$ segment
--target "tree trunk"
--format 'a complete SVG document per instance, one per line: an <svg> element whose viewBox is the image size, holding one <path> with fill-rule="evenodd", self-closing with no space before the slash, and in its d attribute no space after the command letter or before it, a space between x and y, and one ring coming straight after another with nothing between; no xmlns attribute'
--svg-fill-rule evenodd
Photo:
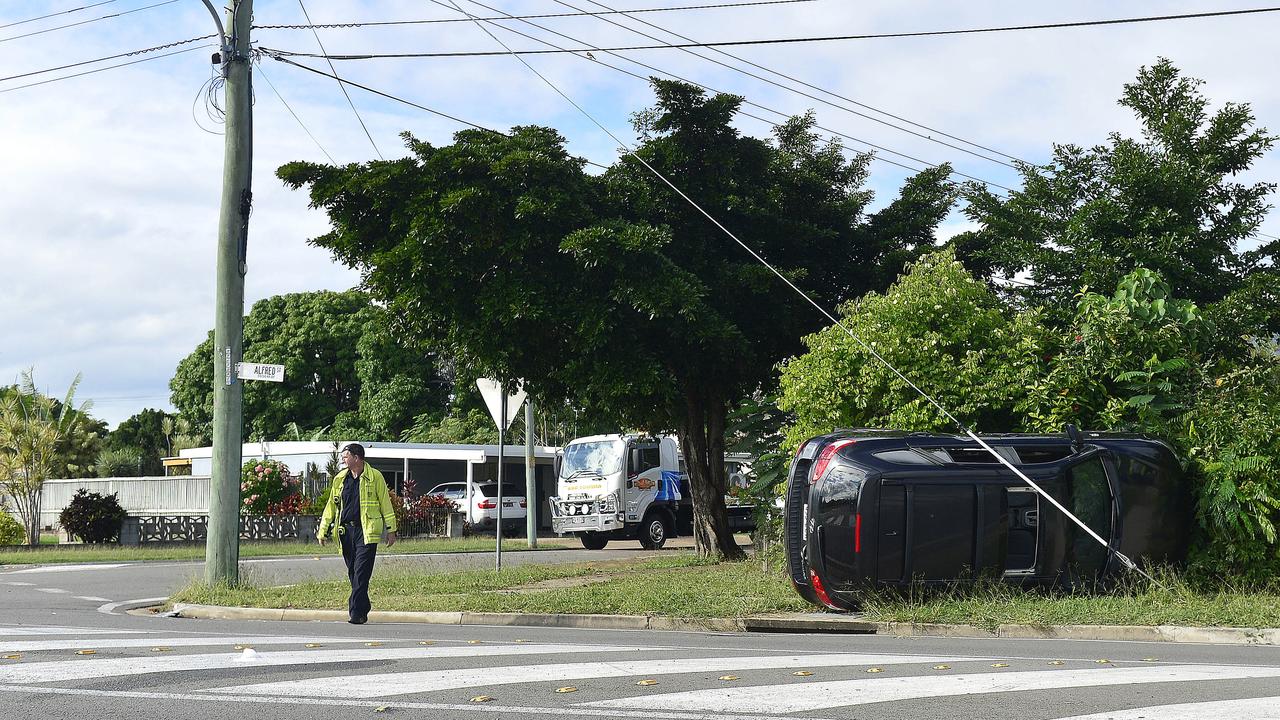
<svg viewBox="0 0 1280 720"><path fill-rule="evenodd" d="M725 404L722 399L701 389L694 392L686 392L686 414L678 433L689 479L689 485L693 503L693 529L696 551L700 556L734 560L744 559L745 555L737 545L729 528L725 503L726 480L724 460Z"/></svg>

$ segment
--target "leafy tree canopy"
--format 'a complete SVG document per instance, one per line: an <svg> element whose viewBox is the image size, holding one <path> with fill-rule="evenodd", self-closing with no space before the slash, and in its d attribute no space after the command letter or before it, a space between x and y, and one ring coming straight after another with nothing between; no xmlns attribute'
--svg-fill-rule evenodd
<svg viewBox="0 0 1280 720"><path fill-rule="evenodd" d="M568 156L561 136L549 128L516 127L510 135L471 130L458 132L452 145L438 148L404 135L412 156L400 160L336 167L305 163L286 164L277 173L292 188L309 187L312 205L327 210L334 230L312 241L363 273L364 285L387 307L405 336L427 345L441 344L470 374L523 379L544 400L573 398L579 406L609 408L624 425L655 430L678 429L688 464L695 505L695 538L702 553L737 556L725 519L723 458L726 409L772 377L773 364L796 351L800 335L820 327L818 314L634 158L625 157L597 178L584 173L582 160ZM847 157L838 144L821 142L809 117L796 118L779 129L773 143L740 135L730 124L742 98L725 95L709 97L690 85L654 80L657 107L636 116L640 156L824 304L882 287L930 238L954 199L945 167L911 178L899 199L871 216L864 214L872 195L863 188L869 156Z"/></svg>
<svg viewBox="0 0 1280 720"><path fill-rule="evenodd" d="M123 457L124 452L132 453L138 457L136 472L150 476L164 475L161 459L172 454L170 448L173 432L172 424L174 416L161 410L147 408L124 420L105 438L104 451L121 451L112 457Z"/></svg>
<svg viewBox="0 0 1280 720"><path fill-rule="evenodd" d="M282 439L301 429L310 430L331 427L332 431L365 436L371 439L395 440L424 408L442 404L444 391L435 370L436 359L396 341L391 335L385 311L372 303L366 293L323 291L276 296L256 302L244 322L244 361L286 365L284 382L247 382L244 391L244 438ZM212 334L179 364L170 385L172 401L195 433L208 437L212 420Z"/></svg>
<svg viewBox="0 0 1280 720"><path fill-rule="evenodd" d="M1069 317L1077 290L1083 285L1110 291L1124 275L1141 266L1161 274L1176 296L1197 303L1224 325L1223 330L1238 346L1238 335L1280 332L1280 274L1274 265L1280 241L1265 242L1245 253L1241 243L1254 236L1268 209L1275 182L1242 183L1236 178L1272 147L1276 138L1258 127L1248 104L1227 103L1211 114L1199 80L1185 77L1168 59L1163 60L1141 69L1135 81L1126 85L1119 104L1132 110L1143 128L1140 140L1113 133L1107 144L1089 148L1055 144L1052 162L1045 166L1022 165L1024 188L1003 198L978 185L967 186L965 213L981 227L953 240L964 263L980 276L1028 273L1035 285L1018 291L1028 299Z"/></svg>

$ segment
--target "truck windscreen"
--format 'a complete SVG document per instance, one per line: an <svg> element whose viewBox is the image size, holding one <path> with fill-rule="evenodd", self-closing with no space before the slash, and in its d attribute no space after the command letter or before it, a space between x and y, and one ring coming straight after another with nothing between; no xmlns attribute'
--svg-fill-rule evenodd
<svg viewBox="0 0 1280 720"><path fill-rule="evenodd" d="M569 478L577 474L611 474L620 471L623 457L623 444L615 441L599 441L569 444L565 449L560 477Z"/></svg>

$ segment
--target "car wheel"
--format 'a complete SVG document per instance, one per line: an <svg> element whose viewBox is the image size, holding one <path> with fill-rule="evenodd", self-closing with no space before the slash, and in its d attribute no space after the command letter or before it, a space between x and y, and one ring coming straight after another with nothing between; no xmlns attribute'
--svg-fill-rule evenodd
<svg viewBox="0 0 1280 720"><path fill-rule="evenodd" d="M665 519L658 513L648 514L639 529L639 542L644 549L652 550L659 549L664 545L667 538L667 530Z"/></svg>
<svg viewBox="0 0 1280 720"><path fill-rule="evenodd" d="M584 548L590 550L600 550L605 548L608 542L608 538L601 533L595 532L588 532L580 534L581 542Z"/></svg>

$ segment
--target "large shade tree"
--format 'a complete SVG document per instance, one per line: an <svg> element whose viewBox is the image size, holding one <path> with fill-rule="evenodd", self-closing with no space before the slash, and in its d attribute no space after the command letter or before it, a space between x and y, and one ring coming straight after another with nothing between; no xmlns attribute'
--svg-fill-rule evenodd
<svg viewBox="0 0 1280 720"><path fill-rule="evenodd" d="M738 557L723 509L726 411L771 377L774 363L798 350L800 336L821 326L819 314L631 156L622 159L600 176L589 176L552 129L519 126L509 135L470 130L457 133L454 144L438 148L405 135L411 155L400 160L339 167L293 162L278 171L287 185L309 188L313 205L327 210L334 230L312 241L363 273L365 287L386 304L404 334L428 344L443 343L465 368L505 378L522 378L542 398L572 398L584 407L607 408L629 426L655 431L678 430L694 500L695 541L702 554ZM863 188L870 156L847 154L814 134L812 118L798 118L780 127L773 142L743 136L730 124L742 98L725 95L709 97L689 85L654 80L657 106L637 116L641 156L824 305L885 285L931 236L953 201L945 167L909 179L900 198L872 216L864 212L872 194Z"/></svg>
<svg viewBox="0 0 1280 720"><path fill-rule="evenodd" d="M1272 147L1275 138L1257 126L1248 104L1226 103L1212 113L1199 81L1185 76L1169 61L1162 59L1125 86L1119 103L1133 112L1141 127L1140 139L1112 133L1107 143L1088 148L1070 144L1054 145L1053 160L1044 166L1022 165L1023 189L1002 197L976 184L967 188L965 212L980 228L955 238L960 259L979 276L1026 274L1033 283L1017 290L1031 302L1053 309L1063 320L1069 316L1082 285L1109 291L1126 275L1140 266L1160 273L1176 296L1196 302L1227 328L1231 338L1263 326L1280 333L1280 273L1274 265L1280 242L1255 235L1277 184L1269 182L1243 182L1239 176Z"/></svg>
<svg viewBox="0 0 1280 720"><path fill-rule="evenodd" d="M274 296L255 303L244 322L244 361L285 365L284 382L248 382L244 392L244 438L278 440L327 428L339 434L356 434L379 440L395 440L424 409L443 404L444 394L433 355L408 349L390 335L385 311L373 304L367 293L322 291ZM197 435L209 437L212 419L212 334L179 364L170 383L172 402Z"/></svg>
<svg viewBox="0 0 1280 720"><path fill-rule="evenodd" d="M138 458L136 472L142 475L163 475L162 458L171 455L170 439L173 434L171 426L174 416L161 410L150 408L146 408L122 421L116 428L107 435L104 445L105 450L129 454Z"/></svg>

